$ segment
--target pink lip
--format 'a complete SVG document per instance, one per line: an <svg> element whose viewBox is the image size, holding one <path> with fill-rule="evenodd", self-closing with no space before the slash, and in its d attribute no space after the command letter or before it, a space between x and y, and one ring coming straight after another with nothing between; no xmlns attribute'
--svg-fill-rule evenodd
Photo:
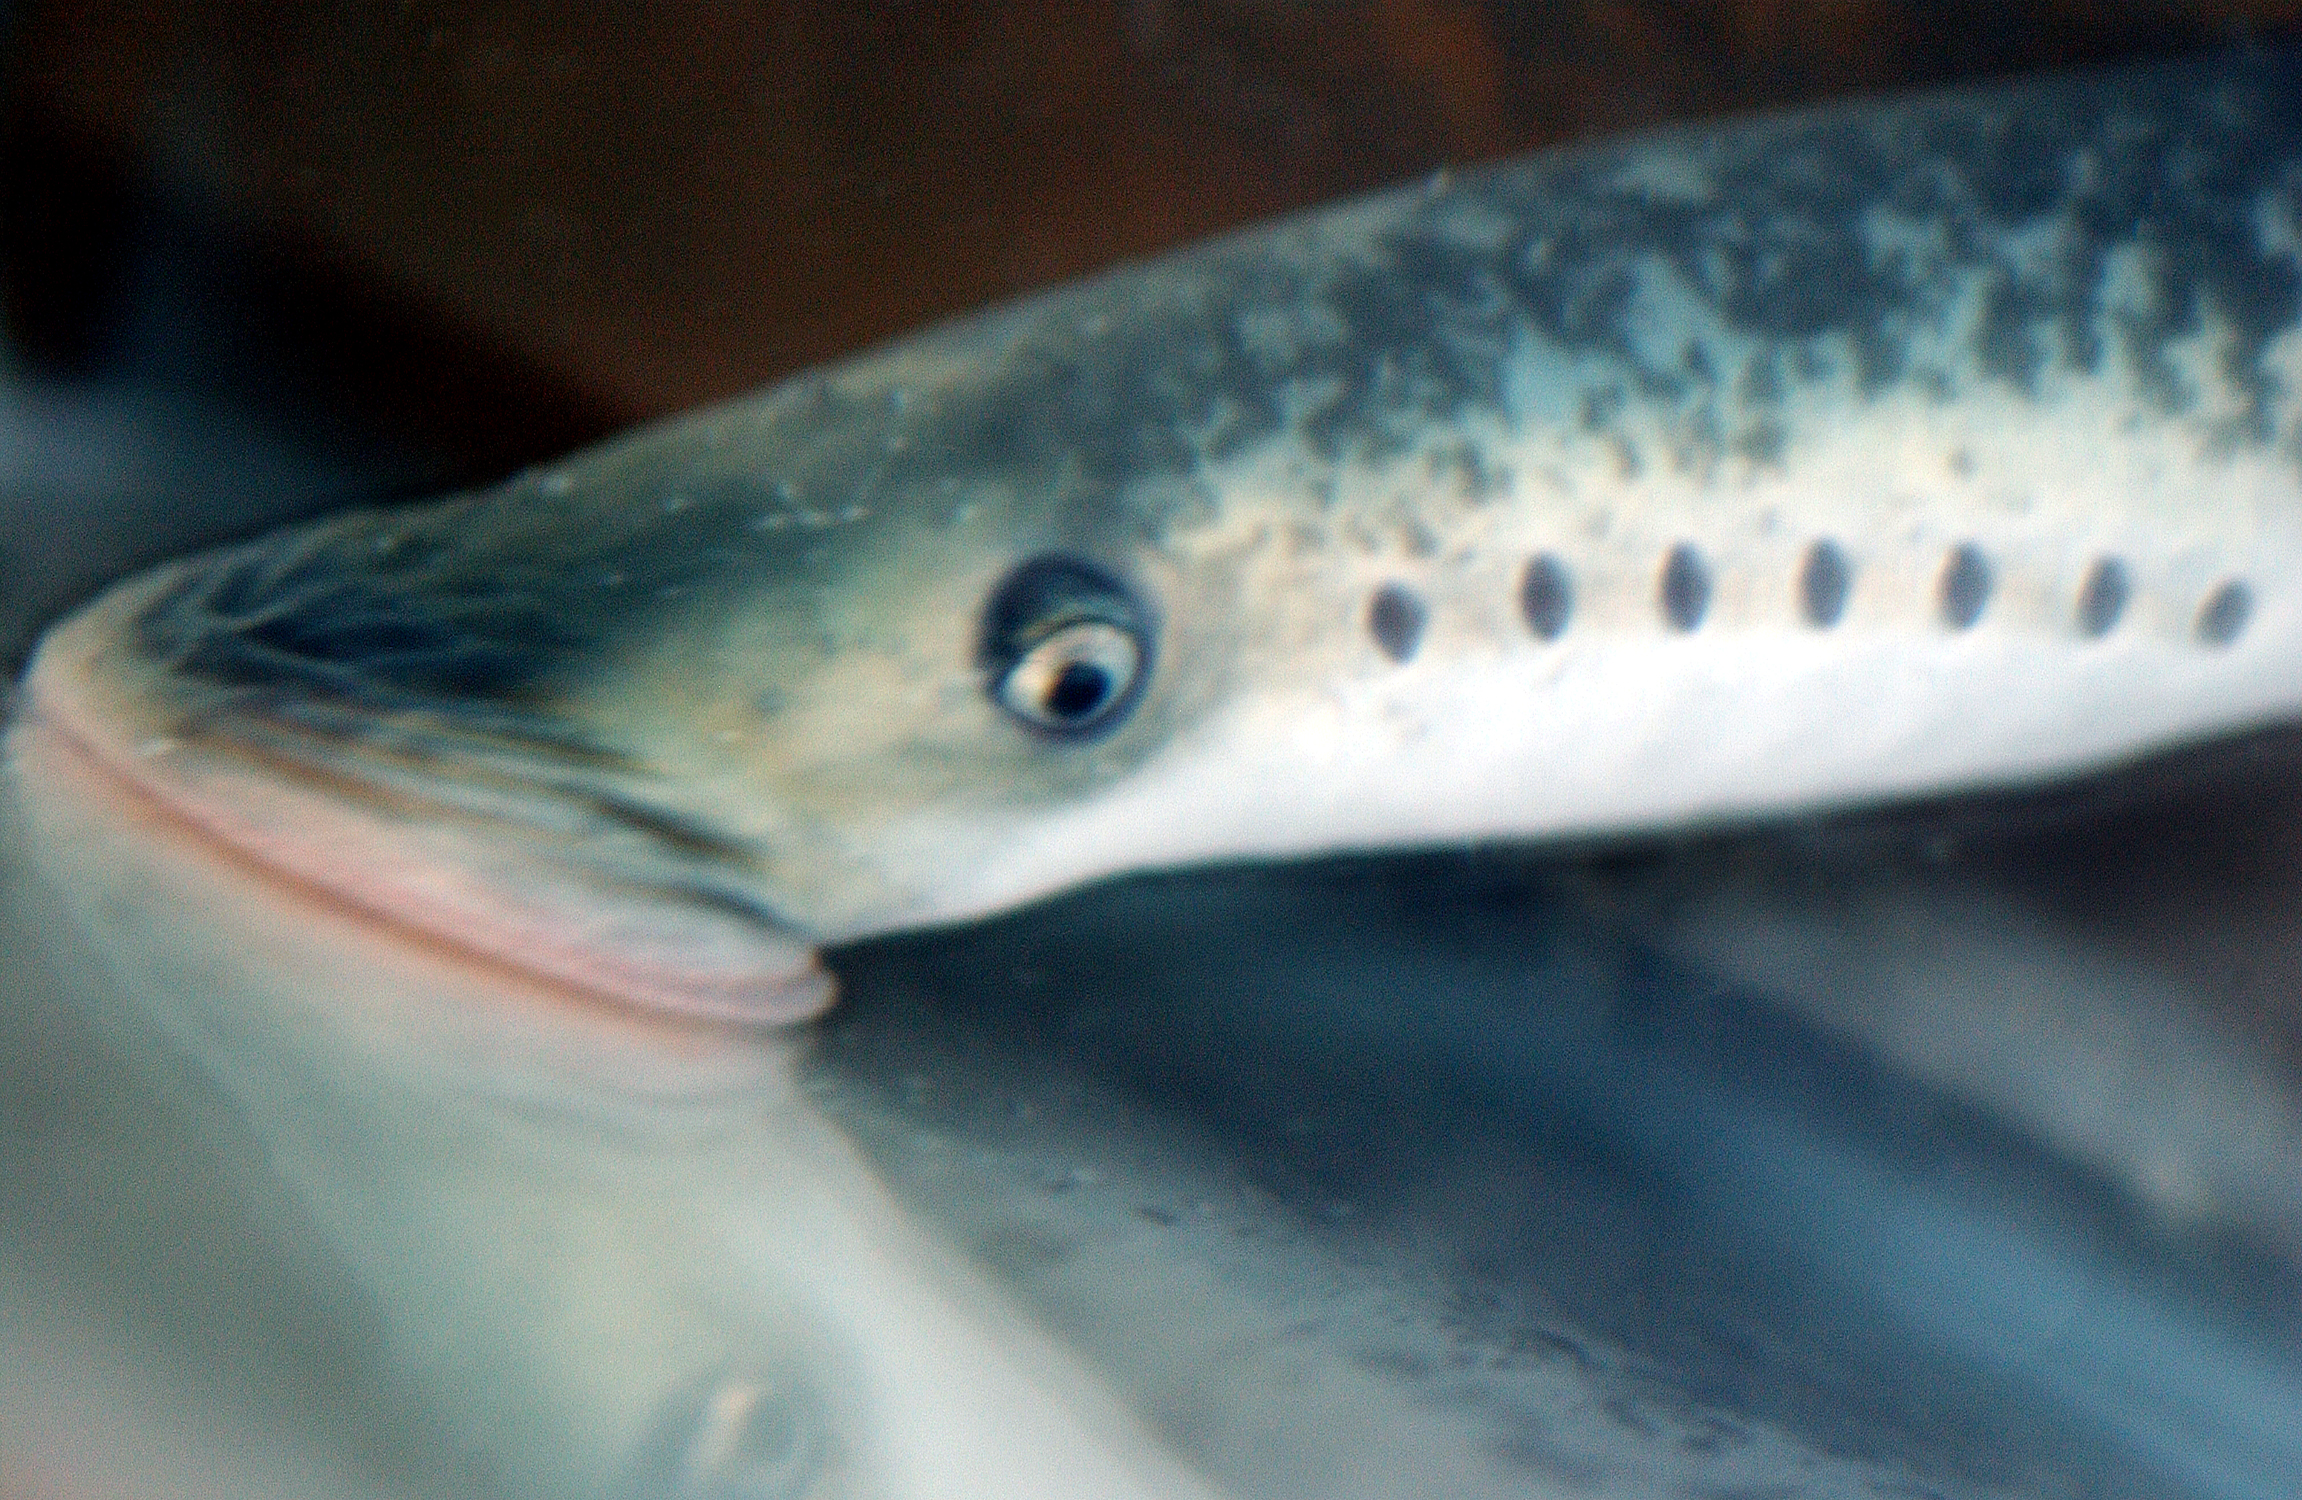
<svg viewBox="0 0 2302 1500"><path fill-rule="evenodd" d="M281 774L233 750L141 731L132 688L122 692L103 667L116 650L107 600L58 629L41 648L27 680L25 709L86 762L215 843L355 910L496 963L632 1005L677 1015L753 1025L785 1025L818 1016L833 999L833 983L805 941L754 916L601 872L544 838L482 818L432 815L433 809L336 795L323 777Z"/></svg>

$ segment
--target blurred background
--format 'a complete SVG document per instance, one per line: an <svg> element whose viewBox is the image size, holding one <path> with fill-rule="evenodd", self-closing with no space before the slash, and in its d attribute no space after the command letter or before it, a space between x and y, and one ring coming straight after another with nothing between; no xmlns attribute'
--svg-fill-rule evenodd
<svg viewBox="0 0 2302 1500"><path fill-rule="evenodd" d="M1999 0L1130 0L893 0L847 5L701 0L643 4L19 0L0 102L0 264L9 339L27 376L86 376L132 365L164 252L187 261L196 301L231 303L241 351L178 372L342 412L462 473L502 471L629 423L734 393L901 330L1224 228L1426 173L1602 132L1878 90L2176 53L2302 26L2296 0Z"/></svg>

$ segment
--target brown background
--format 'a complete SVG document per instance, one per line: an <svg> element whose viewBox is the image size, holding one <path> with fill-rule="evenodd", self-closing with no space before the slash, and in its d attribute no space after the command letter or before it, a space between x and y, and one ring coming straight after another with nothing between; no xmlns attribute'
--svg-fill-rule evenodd
<svg viewBox="0 0 2302 1500"><path fill-rule="evenodd" d="M1613 129L1900 85L2139 56L2297 30L2302 0L2147 5L1854 0L1489 0L1171 0L809 5L768 0L661 0L652 4L334 3L49 0L19 9L0 156L0 265L15 344L57 369L95 359L140 200L188 204L257 258L267 317L321 370L324 396L479 471L542 456L631 421L724 395L911 326L1226 226L1456 164Z"/></svg>

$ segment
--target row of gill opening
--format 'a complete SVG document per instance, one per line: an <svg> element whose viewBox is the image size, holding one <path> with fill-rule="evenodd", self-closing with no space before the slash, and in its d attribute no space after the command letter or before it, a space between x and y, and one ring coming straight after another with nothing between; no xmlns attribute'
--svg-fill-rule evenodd
<svg viewBox="0 0 2302 1500"><path fill-rule="evenodd" d="M1940 624L1952 631L1970 630L1982 620L1996 590L1997 570L1980 544L1963 540L1946 551L1935 580L1934 605ZM1655 604L1662 623L1679 634L1700 630L1708 616L1714 591L1712 569L1698 547L1682 540L1668 550L1656 575ZM1838 541L1820 537L1804 551L1795 589L1801 617L1812 629L1829 630L1841 624L1855 580L1855 563ZM1575 580L1567 563L1552 552L1533 555L1520 572L1517 601L1521 618L1535 637L1546 642L1561 639L1572 625L1576 606ZM2134 571L2123 558L2105 554L2093 560L2072 603L2072 627L2082 639L2102 639L2118 628L2135 593ZM1379 587L1370 601L1366 625L1379 648L1393 661L1406 662L1416 653L1429 617L1429 608L1413 588L1393 581ZM2253 590L2241 579L2224 579L2204 595L2192 620L2192 636L2199 645L2222 649L2237 640L2253 616Z"/></svg>

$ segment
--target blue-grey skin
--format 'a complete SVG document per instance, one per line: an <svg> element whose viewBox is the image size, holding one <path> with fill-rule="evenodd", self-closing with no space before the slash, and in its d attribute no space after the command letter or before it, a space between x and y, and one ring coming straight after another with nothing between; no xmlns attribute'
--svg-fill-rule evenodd
<svg viewBox="0 0 2302 1500"><path fill-rule="evenodd" d="M806 945L984 912L1093 875L1155 863L1476 836L1599 833L2050 773L2289 713L2301 702L2302 560L2302 90L2291 55L2251 54L2153 71L1693 130L1531 158L1266 228L965 321L431 509L356 515L197 560L118 590L48 653L46 678L88 674L112 705L78 707L92 739L166 745L152 769L244 756L348 816L462 826L409 858L471 865L479 890L445 924L484 928L490 895L548 873L532 932L596 898L616 903L659 974L717 943L708 990L725 1001L738 970L783 971L802 1009ZM1018 608L1112 616L1127 663L1101 663L1104 712L1066 733L998 701L1015 651L991 639L1001 582L1034 565L1057 579Z"/></svg>
<svg viewBox="0 0 2302 1500"><path fill-rule="evenodd" d="M1499 836L1601 836L2052 775L2295 714L2302 674L2302 80L2291 55L2244 54L2152 71L1663 134L1460 175L1228 240L958 324L433 508L347 516L132 579L50 634L30 674L13 743L31 850L125 997L205 1064L364 1292L392 1364L515 1493L637 1493L1182 1494L1195 1481L894 1207L794 1083L775 1035L661 1021L660 1010L789 1020L828 1000L814 945L989 911L1094 875L1180 861ZM1624 1464L1594 1494L1678 1486Z"/></svg>

